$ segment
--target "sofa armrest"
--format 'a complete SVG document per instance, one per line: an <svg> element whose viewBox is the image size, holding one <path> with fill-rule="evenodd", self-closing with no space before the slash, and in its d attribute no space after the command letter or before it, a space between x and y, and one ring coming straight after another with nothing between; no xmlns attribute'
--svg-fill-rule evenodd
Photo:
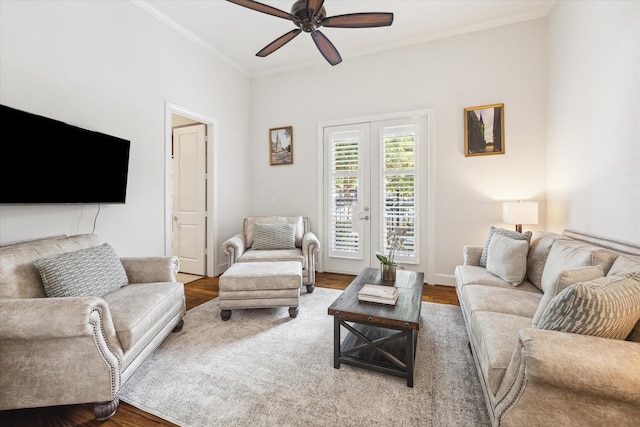
<svg viewBox="0 0 640 427"><path fill-rule="evenodd" d="M176 282L176 276L179 270L179 261L177 257L173 256L163 256L159 257L124 257L120 258L129 280L129 283Z"/></svg>
<svg viewBox="0 0 640 427"><path fill-rule="evenodd" d="M320 247L320 243L316 235L312 232L307 232L303 235L302 244L302 248L303 256L306 258L314 257L319 251Z"/></svg>
<svg viewBox="0 0 640 427"><path fill-rule="evenodd" d="M302 244L302 251L306 266L305 264L303 267L307 272L307 283L311 284L315 284L316 256L320 249L320 243L316 235L313 232L309 231L303 235Z"/></svg>
<svg viewBox="0 0 640 427"><path fill-rule="evenodd" d="M533 389L538 385L565 391L561 394L569 400L573 396L583 400L585 395L593 399L602 399L636 406L640 404L640 344L634 342L553 331L525 328L518 333L518 342L511 361L497 395L496 415L498 419L508 412L526 392L529 387Z"/></svg>
<svg viewBox="0 0 640 427"><path fill-rule="evenodd" d="M225 254L228 255L228 267L231 267L237 260L247 249L246 244L246 238L243 233L238 233L224 242L222 248Z"/></svg>
<svg viewBox="0 0 640 427"><path fill-rule="evenodd" d="M103 299L92 297L0 299L0 311L3 317L0 326L0 410L35 406L44 406L113 400L120 388L123 353L107 304Z"/></svg>
<svg viewBox="0 0 640 427"><path fill-rule="evenodd" d="M101 298L93 297L68 297L62 298L0 299L0 310L3 314L3 318L0 324L0 340L37 340L59 338L68 338L94 335L97 331L103 334L109 346L113 347L113 351L121 357L122 351L109 310L107 303Z"/></svg>
<svg viewBox="0 0 640 427"><path fill-rule="evenodd" d="M485 249L481 246L465 245L463 248L463 253L464 265L480 266L480 261L483 249Z"/></svg>

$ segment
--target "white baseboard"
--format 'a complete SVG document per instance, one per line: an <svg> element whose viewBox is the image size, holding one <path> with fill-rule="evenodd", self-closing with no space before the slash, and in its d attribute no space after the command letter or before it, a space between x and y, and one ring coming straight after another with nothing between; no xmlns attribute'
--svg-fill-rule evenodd
<svg viewBox="0 0 640 427"><path fill-rule="evenodd" d="M455 287L455 276L452 274L440 274L436 273L435 276L435 280L437 285L451 286Z"/></svg>

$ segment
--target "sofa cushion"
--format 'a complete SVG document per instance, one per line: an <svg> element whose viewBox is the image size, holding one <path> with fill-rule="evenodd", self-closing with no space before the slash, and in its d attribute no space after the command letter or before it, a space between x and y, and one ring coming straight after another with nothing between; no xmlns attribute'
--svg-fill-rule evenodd
<svg viewBox="0 0 640 427"><path fill-rule="evenodd" d="M58 236L40 239L19 243L8 243L0 247L0 298L38 298L47 296L42 281L40 274L34 264L37 259L51 257L65 253L99 245L98 237L94 234L83 234L72 236Z"/></svg>
<svg viewBox="0 0 640 427"><path fill-rule="evenodd" d="M570 286L553 298L542 315L538 325L540 329L554 330L617 339L625 339L640 319L640 272L633 274L606 277Z"/></svg>
<svg viewBox="0 0 640 427"><path fill-rule="evenodd" d="M619 255L616 259L607 274L607 276L619 275L629 273L640 271L640 257L636 257L623 255Z"/></svg>
<svg viewBox="0 0 640 427"><path fill-rule="evenodd" d="M102 245L70 252L49 258L36 260L35 265L41 276L46 294L50 297L70 297L89 296L102 297L129 283L123 266L117 254L107 242Z"/></svg>
<svg viewBox="0 0 640 427"><path fill-rule="evenodd" d="M523 328L530 327L531 318L493 312L477 311L472 313L470 320L470 328L472 332L469 338L473 341L474 351L483 377L490 392L495 395L501 383L512 356L517 341L518 331Z"/></svg>
<svg viewBox="0 0 640 427"><path fill-rule="evenodd" d="M531 326L536 327L546 307L554 297L568 287L574 284L588 281L603 277L603 271L601 266L587 266L563 271L554 285L548 289L546 289L533 318Z"/></svg>
<svg viewBox="0 0 640 427"><path fill-rule="evenodd" d="M544 231L538 231L533 237L530 244L527 261L527 279L535 286L542 291L542 286L541 284L543 271L551 248L554 242L559 239L570 240L566 237L555 233Z"/></svg>
<svg viewBox="0 0 640 427"><path fill-rule="evenodd" d="M483 285L509 289L515 289L512 285L491 273L486 270L486 268L472 265L457 265L454 271L456 279L456 286L460 288L467 286ZM525 279L517 288L518 291L525 291L537 294L541 294L541 291Z"/></svg>
<svg viewBox="0 0 640 427"><path fill-rule="evenodd" d="M532 236L532 232L528 231L524 233L520 233L516 231L503 229L504 228L497 228L492 225L489 229L487 239L480 258L480 266L486 267L487 263L488 256L489 250L489 245L494 234L500 234L504 236L510 237L514 239L525 240L529 243Z"/></svg>
<svg viewBox="0 0 640 427"><path fill-rule="evenodd" d="M298 248L294 249L268 250L270 251L249 249L243 253L243 255L238 258L237 262L267 262L290 261L297 261L301 263L304 269L304 258L302 254L302 250Z"/></svg>
<svg viewBox="0 0 640 427"><path fill-rule="evenodd" d="M543 270L541 281L541 285L543 292L553 292L560 276L563 271L593 265L592 262L593 253L582 245L570 241L556 240L552 245Z"/></svg>
<svg viewBox="0 0 640 427"><path fill-rule="evenodd" d="M125 352L143 340L150 341L166 324L166 316L174 317L184 305L184 284L176 282L155 282L153 283L141 283L125 286L105 296L104 300L108 303L112 318L118 337Z"/></svg>
<svg viewBox="0 0 640 427"><path fill-rule="evenodd" d="M519 285L524 279L526 275L527 257L529 244L527 240L518 238L514 238L498 232L494 232L488 247L487 262L487 270L514 286Z"/></svg>
<svg viewBox="0 0 640 427"><path fill-rule="evenodd" d="M458 295L461 305L468 314L474 311L485 311L496 312L531 318L534 314L539 305L542 294L531 292L523 292L512 287L506 288L478 285L472 285L470 286L465 286Z"/></svg>
<svg viewBox="0 0 640 427"><path fill-rule="evenodd" d="M295 249L295 225L286 223L276 224L267 224L255 223L253 230L253 240L252 249L261 250L286 249Z"/></svg>

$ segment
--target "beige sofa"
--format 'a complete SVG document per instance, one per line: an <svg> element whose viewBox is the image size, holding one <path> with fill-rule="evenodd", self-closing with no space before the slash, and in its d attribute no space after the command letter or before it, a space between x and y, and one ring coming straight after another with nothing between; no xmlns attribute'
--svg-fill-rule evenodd
<svg viewBox="0 0 640 427"><path fill-rule="evenodd" d="M308 219L300 216L252 216L244 218L242 231L225 241L221 247L228 256L228 268L238 262L266 262L295 261L301 263L303 283L309 293L313 292L315 284L315 270L316 260L320 247L319 241L314 233L310 231ZM288 236L292 239L289 245L285 239L270 239L269 236L259 242L256 239L256 228L262 225L270 226L287 225L293 225L293 236ZM280 236L283 230L279 230Z"/></svg>
<svg viewBox="0 0 640 427"><path fill-rule="evenodd" d="M101 244L95 234L48 238L0 247L0 410L85 403L95 403L94 412L97 420L109 419L118 407L118 392L135 370L172 330L181 330L185 308L184 285L175 281L179 261L174 257L119 258L108 244ZM50 293L65 292L75 294L74 286L82 282L99 287L110 280L115 276L117 288L102 296L73 296L47 297ZM112 266L115 272L107 279L99 274ZM41 272L46 272L47 281L43 282Z"/></svg>
<svg viewBox="0 0 640 427"><path fill-rule="evenodd" d="M504 236L489 239L485 246L464 246L464 264L455 268L456 287L473 354L493 426L631 426L640 423L640 290L640 246L566 229L562 234L538 231L528 243L512 245L506 252L500 246ZM518 279L508 278L511 283L493 273L497 271L503 276L513 274L515 270L505 271L495 263L506 254L516 266L524 262L525 273L522 282L514 286ZM480 266L483 250L495 258L486 260L486 267Z"/></svg>

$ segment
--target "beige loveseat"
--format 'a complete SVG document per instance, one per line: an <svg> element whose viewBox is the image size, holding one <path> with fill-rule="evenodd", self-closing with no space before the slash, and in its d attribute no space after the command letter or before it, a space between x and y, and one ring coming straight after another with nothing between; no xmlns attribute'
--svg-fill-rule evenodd
<svg viewBox="0 0 640 427"><path fill-rule="evenodd" d="M118 407L118 392L135 370L172 330L180 330L185 312L184 284L176 282L178 259L173 257L119 258L108 244L100 244L96 234L61 236L2 246L0 252L0 410L85 403L95 403L94 414L99 421L110 418ZM113 281L118 287L101 296L47 296L52 295L102 294L104 284ZM78 292L79 284L97 288ZM41 271L48 278L43 282Z"/></svg>
<svg viewBox="0 0 640 427"><path fill-rule="evenodd" d="M485 246L464 246L464 264L455 268L456 288L469 338L469 344L474 357L493 426L631 426L640 423L640 290L640 246L566 229L562 234L538 231L528 243L512 245L506 253L501 243L514 244L502 238L491 237ZM494 260L486 259L486 267L480 266L483 250L490 257L492 248L498 257L513 257L513 265L524 263L525 272L522 282L514 286L519 278L507 277L511 284L489 270L505 275L514 274L516 269L502 269Z"/></svg>
<svg viewBox="0 0 640 427"><path fill-rule="evenodd" d="M309 293L313 292L315 284L315 269L317 254L320 248L320 244L316 236L309 228L308 219L300 216L252 216L244 218L243 231L235 235L223 243L222 248L228 256L228 268L238 262L267 262L290 261L300 262L302 267L302 281ZM261 225L293 225L293 234L290 238L290 242L283 238L271 239L267 237L259 242L256 241L256 224ZM278 230L279 236L283 236L283 230Z"/></svg>

